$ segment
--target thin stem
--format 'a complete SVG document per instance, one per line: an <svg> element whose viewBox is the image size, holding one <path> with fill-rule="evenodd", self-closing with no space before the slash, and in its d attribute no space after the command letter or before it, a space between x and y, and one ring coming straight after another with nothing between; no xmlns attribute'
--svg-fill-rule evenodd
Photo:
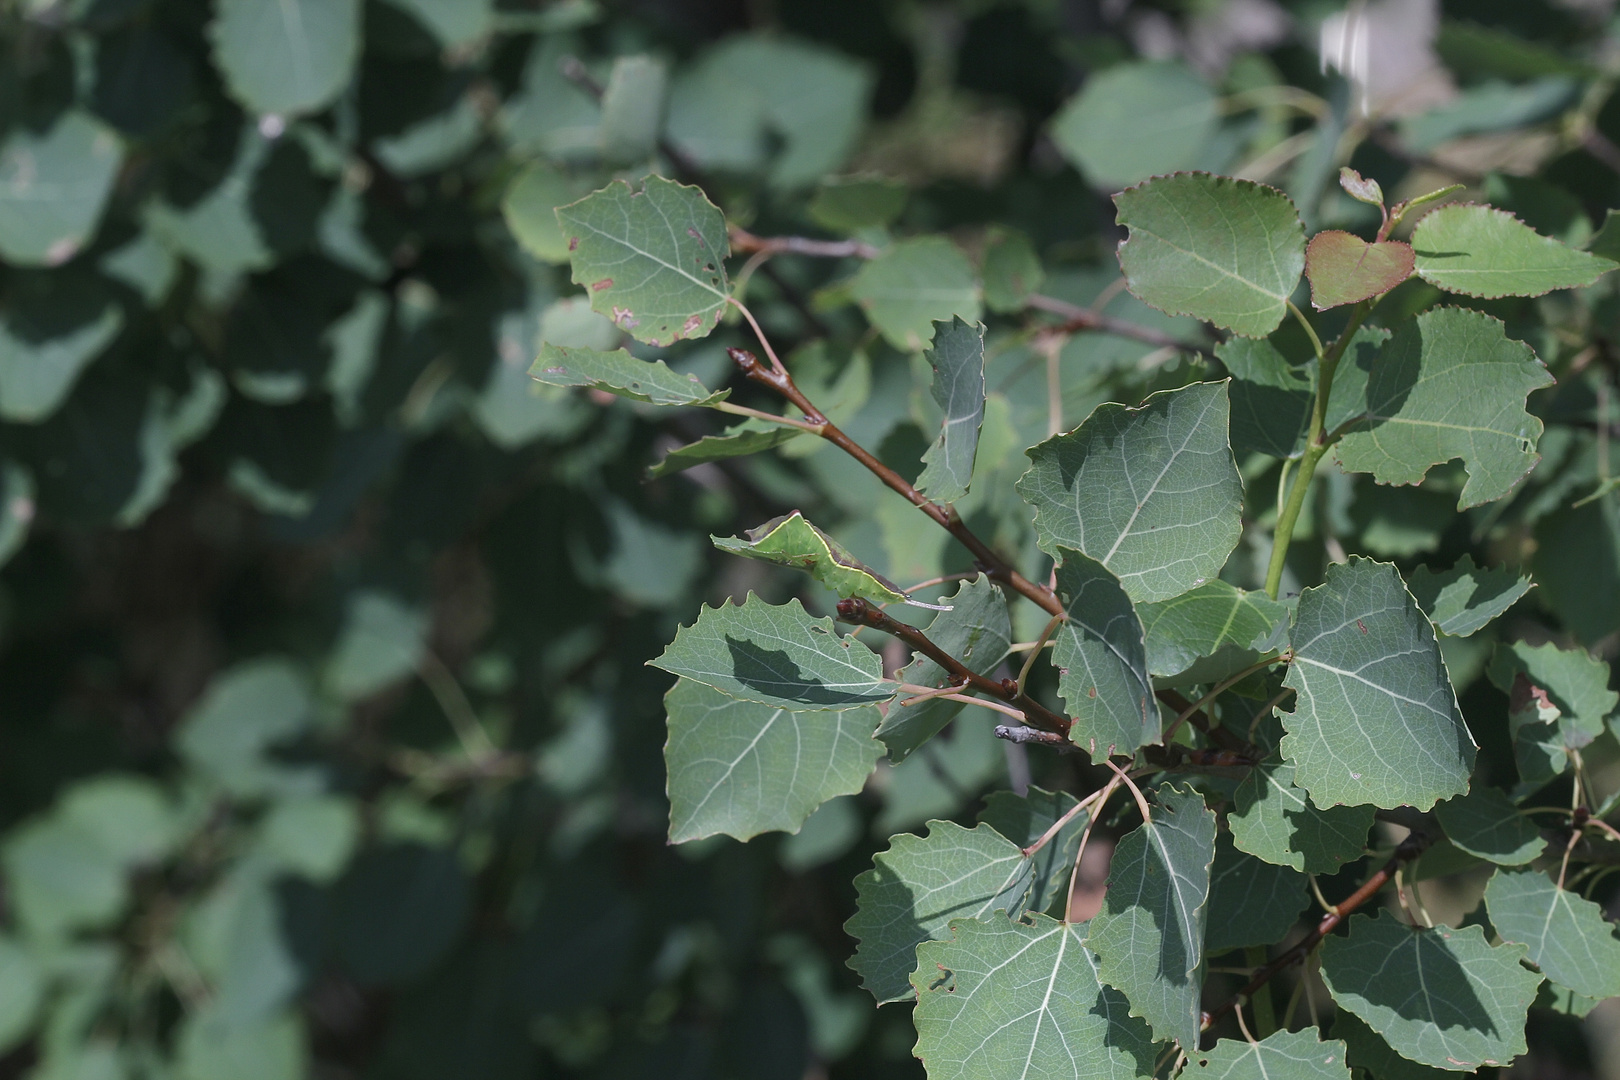
<svg viewBox="0 0 1620 1080"><path fill-rule="evenodd" d="M1332 913L1336 910L1334 906L1328 903L1320 889L1319 883L1315 874L1310 874L1308 877L1310 889L1316 901L1320 906L1324 912Z"/></svg>
<svg viewBox="0 0 1620 1080"><path fill-rule="evenodd" d="M1144 824L1151 824L1152 820L1149 806L1143 794L1132 778L1121 768L1110 759L1105 757L1103 763L1117 774L1119 778L1130 790L1142 816Z"/></svg>
<svg viewBox="0 0 1620 1080"><path fill-rule="evenodd" d="M1062 615L1055 615L1048 623L1035 643L1029 648L1027 657L1021 668L1016 680L1016 684L1020 692L1023 692L1029 675L1039 654L1051 638L1056 629L1066 618Z"/></svg>
<svg viewBox="0 0 1620 1080"><path fill-rule="evenodd" d="M1109 789L1106 785L1088 796L1066 812L1035 841L1027 847L1022 849L1022 853L1025 858L1031 857L1045 846L1076 816L1097 802Z"/></svg>
<svg viewBox="0 0 1620 1080"><path fill-rule="evenodd" d="M1295 692L1293 688L1285 688L1267 702L1256 714L1250 725L1247 735L1248 740L1252 743L1257 729L1260 723L1270 716L1273 709L1280 705L1284 698Z"/></svg>
<svg viewBox="0 0 1620 1080"><path fill-rule="evenodd" d="M1158 347L1198 353L1207 357L1214 357L1210 348L1186 343L1171 335L1050 297L1034 293L1025 300L1026 307L1059 316L1065 321L1056 329L1060 332L1097 331L1128 338Z"/></svg>
<svg viewBox="0 0 1620 1080"><path fill-rule="evenodd" d="M921 692L903 700L898 703L901 707L910 707L933 698L960 692L962 685L951 685Z"/></svg>
<svg viewBox="0 0 1620 1080"><path fill-rule="evenodd" d="M764 254L790 253L816 257L873 259L881 252L879 248L859 240L828 241L796 236L760 237L736 225L730 225L728 231L733 252L750 252Z"/></svg>
<svg viewBox="0 0 1620 1080"><path fill-rule="evenodd" d="M1191 715L1202 710L1207 711L1208 707L1223 693L1228 689L1257 671L1263 670L1278 662L1292 662L1292 653L1286 650L1278 655L1264 659L1243 669L1218 683L1206 694L1185 708L1165 731L1160 741L1167 745L1181 725L1188 720Z"/></svg>
<svg viewBox="0 0 1620 1080"><path fill-rule="evenodd" d="M764 334L753 314L746 306L734 298L728 298L728 302L736 307L749 324L764 350L776 373L791 382L791 378L782 362L776 354L768 339ZM807 410L805 415L809 416L812 410Z"/></svg>
<svg viewBox="0 0 1620 1080"><path fill-rule="evenodd" d="M1283 458L1280 468L1276 502L1278 520L1282 519L1288 490L1288 480L1295 461L1291 458Z"/></svg>
<svg viewBox="0 0 1620 1080"><path fill-rule="evenodd" d="M735 415L750 417L786 426L793 427L812 433L817 433L817 426L808 422L734 404L728 401L719 401L708 406L713 409Z"/></svg>
<svg viewBox="0 0 1620 1080"><path fill-rule="evenodd" d="M1291 301L1291 300L1286 303L1289 310L1305 331L1311 342L1315 355L1319 362L1323 360L1325 351L1322 343L1314 327L1304 313Z"/></svg>
<svg viewBox="0 0 1620 1080"><path fill-rule="evenodd" d="M484 729L467 697L451 671L431 650L423 650L417 665L418 674L435 698L467 756L475 760L497 755L499 751Z"/></svg>
<svg viewBox="0 0 1620 1080"><path fill-rule="evenodd" d="M1124 773L1116 771L1116 775L1101 791L1096 813L1090 815L1081 836L1064 899L1064 922L1068 922L1079 868L1093 828L1101 816L1100 812L1124 778Z"/></svg>
<svg viewBox="0 0 1620 1080"><path fill-rule="evenodd" d="M956 701L971 705L975 705L996 711L1023 722L1027 722L1026 714L1011 706L998 702L956 693L948 693L939 696L943 700Z"/></svg>

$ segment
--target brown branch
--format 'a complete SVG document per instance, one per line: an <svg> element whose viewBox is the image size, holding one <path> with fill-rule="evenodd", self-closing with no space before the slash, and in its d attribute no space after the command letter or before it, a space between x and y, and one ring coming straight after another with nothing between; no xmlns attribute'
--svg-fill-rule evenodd
<svg viewBox="0 0 1620 1080"><path fill-rule="evenodd" d="M1024 301L1027 307L1059 316L1065 321L1054 330L1060 333L1091 331L1109 333L1158 347L1194 352L1213 359L1214 353L1208 347L1187 343L1169 334L1113 317L1048 296L1033 294Z"/></svg>
<svg viewBox="0 0 1620 1080"><path fill-rule="evenodd" d="M736 225L729 225L728 230L733 251L770 254L787 253L829 258L875 258L881 250L873 245L857 240L830 241L794 236L760 237Z"/></svg>
<svg viewBox="0 0 1620 1080"><path fill-rule="evenodd" d="M1236 994L1212 1010L1202 1014L1201 1029L1206 1030L1218 1019L1250 998L1276 974L1309 955L1319 942L1349 915L1363 906L1390 881L1401 866L1417 858L1429 847L1432 841L1426 833L1414 831L1396 848L1390 859L1359 888L1347 898L1334 906L1303 939L1271 961L1257 969L1250 981Z"/></svg>
<svg viewBox="0 0 1620 1080"><path fill-rule="evenodd" d="M801 410L817 435L839 447L859 462L889 487L904 497L948 531L971 552L987 576L1026 597L1053 615L1063 614L1062 604L1052 590L1028 580L968 528L954 508L934 503L892 469L885 465L826 418L801 392L788 374L761 363L753 353L743 349L728 348L727 353L746 377L772 389Z"/></svg>
<svg viewBox="0 0 1620 1080"><path fill-rule="evenodd" d="M995 680L974 671L934 643L921 630L894 619L877 607L860 598L849 598L838 601L837 609L838 617L845 622L866 626L894 636L928 657L948 672L961 684L1009 703L1024 713L1025 718L1041 728L1065 736L1073 723L1020 691L1013 680Z"/></svg>

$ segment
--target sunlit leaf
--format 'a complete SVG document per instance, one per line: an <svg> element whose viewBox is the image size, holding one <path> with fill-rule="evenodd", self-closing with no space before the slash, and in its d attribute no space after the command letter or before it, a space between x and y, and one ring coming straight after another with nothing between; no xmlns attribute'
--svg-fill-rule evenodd
<svg viewBox="0 0 1620 1080"><path fill-rule="evenodd" d="M1450 570L1435 572L1422 565L1410 576L1408 586L1417 602L1442 633L1455 636L1469 636L1490 623L1526 594L1532 586L1531 579L1504 568L1481 568L1476 566L1471 555L1465 554Z"/></svg>
<svg viewBox="0 0 1620 1080"><path fill-rule="evenodd" d="M1348 1080L1350 1075L1345 1044L1339 1040L1321 1041L1314 1026L1294 1032L1280 1030L1257 1042L1234 1039L1220 1039L1210 1050L1190 1054L1190 1063L1185 1075L1213 1080Z"/></svg>
<svg viewBox="0 0 1620 1080"><path fill-rule="evenodd" d="M913 485L936 502L949 503L961 499L969 491L985 406L984 345L983 325L970 325L955 317L947 326L936 327L934 345L925 356L933 369L932 396L943 415L941 433L922 456L925 467Z"/></svg>
<svg viewBox="0 0 1620 1080"><path fill-rule="evenodd" d="M842 597L858 597L881 603L903 600L905 595L899 588L861 562L828 535L804 518L800 512L795 511L747 531L744 538L711 538L716 548L729 553L802 569Z"/></svg>
<svg viewBox="0 0 1620 1080"><path fill-rule="evenodd" d="M567 387L586 387L661 406L704 406L728 398L729 390L711 391L692 374L679 374L669 369L662 360L642 361L621 349L606 352L581 348L567 348L547 343L543 346L530 372L533 378L549 385Z"/></svg>
<svg viewBox="0 0 1620 1080"><path fill-rule="evenodd" d="M1420 221L1412 236L1417 273L1431 284L1448 291L1476 297L1538 296L1553 290L1588 286L1617 265L1613 260L1567 247L1555 239L1540 235L1506 211L1480 205L1456 204L1435 209Z"/></svg>
<svg viewBox="0 0 1620 1080"><path fill-rule="evenodd" d="M1415 255L1410 245L1397 241L1386 241L1370 244L1353 234L1338 230L1329 230L1316 234L1307 246L1305 272L1311 284L1313 306L1318 310L1325 310L1377 296L1390 290L1412 274Z"/></svg>
<svg viewBox="0 0 1620 1080"><path fill-rule="evenodd" d="M1498 870L1485 889L1485 903L1491 922L1502 940L1527 946L1530 959L1548 978L1580 995L1600 999L1620 995L1620 941L1602 906L1554 883L1542 870Z"/></svg>

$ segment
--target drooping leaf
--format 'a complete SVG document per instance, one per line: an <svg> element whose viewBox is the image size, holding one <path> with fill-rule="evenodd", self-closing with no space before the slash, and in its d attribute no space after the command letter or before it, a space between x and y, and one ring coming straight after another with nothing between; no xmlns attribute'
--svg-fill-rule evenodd
<svg viewBox="0 0 1620 1080"><path fill-rule="evenodd" d="M1236 848L1230 833L1219 834L1211 874L1204 946L1208 955L1255 945L1266 945L1282 940L1310 902L1306 877L1295 869L1258 859Z"/></svg>
<svg viewBox="0 0 1620 1080"><path fill-rule="evenodd" d="M904 599L905 595L899 588L863 564L833 539L804 518L798 510L747 531L746 538L711 537L715 547L726 552L802 569L842 597L859 597L881 603Z"/></svg>
<svg viewBox="0 0 1620 1080"><path fill-rule="evenodd" d="M737 700L701 684L682 679L665 696L669 735L665 755L670 812L669 842L681 843L721 833L742 840L772 830L795 833L815 808L834 796L859 792L873 768L881 750L871 736L880 716L870 707L833 712L793 712L781 707Z"/></svg>
<svg viewBox="0 0 1620 1080"><path fill-rule="evenodd" d="M1082 89L1053 120L1052 138L1064 156L1079 167L1094 187L1112 192L1153 176L1196 166L1218 125L1219 111L1216 96L1206 82L1182 63L1170 61L1146 61L1114 65L1091 76Z"/></svg>
<svg viewBox="0 0 1620 1080"><path fill-rule="evenodd" d="M1190 1063L1185 1075L1210 1080L1349 1080L1346 1045L1340 1040L1321 1041L1314 1026L1294 1032L1280 1030L1257 1042L1234 1039L1220 1039L1211 1050L1190 1054Z"/></svg>
<svg viewBox="0 0 1620 1080"><path fill-rule="evenodd" d="M1123 995L1099 982L1096 960L1084 941L1085 926L1056 921L1038 913L1027 922L952 920L947 938L919 946L914 983L919 1001L913 1016L919 1037L915 1049L931 1080L976 1080L983 1077L1016 1076L1046 1080L1071 1077L1124 1080L1151 1075L1156 1051L1146 1025L1129 1015Z"/></svg>
<svg viewBox="0 0 1620 1080"><path fill-rule="evenodd" d="M1431 466L1461 457L1469 477L1459 497L1459 509L1495 500L1507 494L1539 460L1535 450L1543 424L1524 410L1526 395L1554 381L1529 347L1506 336L1503 322L1481 313L1461 308L1437 308L1400 327L1381 352L1367 379L1364 417L1342 437L1334 452L1343 469L1369 473L1383 484L1419 484Z"/></svg>
<svg viewBox="0 0 1620 1080"><path fill-rule="evenodd" d="M1424 280L1447 291L1475 297L1538 296L1554 290L1588 286L1618 264L1600 256L1570 248L1552 238L1542 236L1506 211L1480 205L1458 204L1441 207L1422 218L1412 236L1417 272Z"/></svg>
<svg viewBox="0 0 1620 1080"><path fill-rule="evenodd" d="M697 441L671 450L647 471L647 479L658 479L703 464L757 453L777 447L803 433L801 429L754 420L747 420L718 435L705 436Z"/></svg>
<svg viewBox="0 0 1620 1080"><path fill-rule="evenodd" d="M1185 682L1211 682L1223 678L1260 659L1257 650L1269 644L1287 621L1287 607L1258 591L1248 592L1217 579L1171 599L1137 606L1146 636L1148 670L1155 677L1185 676Z"/></svg>
<svg viewBox="0 0 1620 1080"><path fill-rule="evenodd" d="M649 664L704 684L738 699L800 710L836 710L876 704L892 697L892 685L884 682L879 655L836 634L831 618L811 618L796 598L781 606L766 603L750 593L741 605L727 599L719 608L704 607L694 625L681 628L663 654Z"/></svg>
<svg viewBox="0 0 1620 1080"><path fill-rule="evenodd" d="M1434 811L1447 837L1455 846L1472 855L1505 866L1520 866L1530 862L1541 854L1547 845L1538 828L1529 818L1521 814L1506 794L1494 786L1478 784L1467 794L1438 804Z"/></svg>
<svg viewBox="0 0 1620 1080"><path fill-rule="evenodd" d="M978 673L987 674L1001 662L1011 641L1011 628L1006 599L1000 588L983 575L963 582L948 602L950 609L936 615L925 632L931 641ZM909 706L892 704L875 736L886 745L891 762L898 763L938 732L965 707L964 703L933 698ZM920 654L898 674L901 680L916 686L945 686L949 674L930 658Z"/></svg>
<svg viewBox="0 0 1620 1080"><path fill-rule="evenodd" d="M955 317L949 324L935 328L934 346L925 355L934 372L931 393L943 416L941 433L922 456L925 467L913 485L936 502L953 503L967 494L972 477L985 405L983 324L970 325Z"/></svg>
<svg viewBox="0 0 1620 1080"><path fill-rule="evenodd" d="M730 252L723 214L697 189L654 175L646 177L640 192L621 179L579 201L557 209L556 214L568 242L574 283L585 286L593 308L643 343L666 346L679 339L704 337L718 325L730 297L724 260Z"/></svg>
<svg viewBox="0 0 1620 1080"><path fill-rule="evenodd" d="M1524 1031L1527 1011L1542 978L1520 966L1527 952L1522 945L1490 946L1480 926L1453 928L1442 925L1429 929L1407 925L1387 909L1374 919L1360 914L1350 919L1348 936L1329 936L1321 948L1321 973L1337 1005L1361 1019L1403 1057L1438 1069L1467 1072L1483 1064L1506 1064L1525 1051Z"/></svg>
<svg viewBox="0 0 1620 1080"><path fill-rule="evenodd" d="M1294 782L1307 790L1317 807L1372 804L1386 809L1408 804L1423 809L1467 790L1476 748L1459 711L1432 627L1406 589L1395 567L1353 555L1348 563L1329 565L1324 584L1302 591L1291 634L1294 658L1283 684L1298 692L1296 709L1282 716L1288 732L1281 744L1282 755L1297 766Z"/></svg>
<svg viewBox="0 0 1620 1080"><path fill-rule="evenodd" d="M1118 253L1131 292L1143 301L1168 313L1191 315L1244 336L1261 337L1276 329L1287 313L1287 302L1306 264L1304 229L1294 205L1284 193L1257 183L1197 173L1180 173L1153 179L1115 195L1119 223L1130 230Z"/></svg>
<svg viewBox="0 0 1620 1080"><path fill-rule="evenodd" d="M1237 453L1260 452L1276 458L1298 458L1302 453L1310 422L1314 389L1313 373L1307 368L1293 366L1269 340L1234 336L1216 346L1216 355L1234 376L1229 385L1232 449Z"/></svg>
<svg viewBox="0 0 1620 1080"><path fill-rule="evenodd" d="M1435 572L1425 565L1418 567L1409 580L1408 586L1417 602L1441 632L1454 636L1470 636L1507 610L1532 587L1531 579L1504 568L1481 568L1476 566L1470 554L1465 554L1450 570Z"/></svg>
<svg viewBox="0 0 1620 1080"><path fill-rule="evenodd" d="M1018 492L1035 510L1035 529L1041 549L1054 556L1060 547L1081 551L1117 575L1132 599L1141 602L1167 600L1214 578L1237 542L1241 529L1241 483L1227 439L1229 413L1225 382L1196 384L1155 394L1137 409L1109 403L1099 406L1079 427L1028 450L1032 465L1016 485Z"/></svg>
<svg viewBox="0 0 1620 1080"><path fill-rule="evenodd" d="M76 109L65 112L44 134L36 134L18 124L0 148L0 255L13 264L54 266L67 261L93 237L123 156L117 136L88 114Z"/></svg>
<svg viewBox="0 0 1620 1080"><path fill-rule="evenodd" d="M1051 792L1032 785L1023 797L1008 791L995 792L985 797L985 805L977 820L987 825L1019 847L1027 848L1037 842L1053 825L1076 805L1078 799L1066 792ZM1069 820L1032 858L1033 875L1025 907L1031 911L1048 911L1066 889L1082 832L1090 816L1082 811Z"/></svg>
<svg viewBox="0 0 1620 1080"><path fill-rule="evenodd" d="M1319 311L1357 302L1387 292L1412 274L1415 256L1411 245L1398 241L1368 242L1350 233L1338 230L1326 230L1315 235L1307 246L1305 273L1311 284L1312 304Z"/></svg>
<svg viewBox="0 0 1620 1080"><path fill-rule="evenodd" d="M1134 753L1138 747L1159 741L1162 727L1147 668L1145 634L1129 598L1117 578L1099 563L1077 551L1058 549L1057 590L1067 616L1054 633L1052 662L1059 670L1059 689L1073 722L1068 737L1092 757Z"/></svg>
<svg viewBox="0 0 1620 1080"><path fill-rule="evenodd" d="M530 371L532 378L549 385L567 387L588 387L660 406L704 406L728 398L730 390L711 391L692 374L679 374L669 369L662 360L640 361L621 348L606 352L584 348L568 348L546 343Z"/></svg>
<svg viewBox="0 0 1620 1080"><path fill-rule="evenodd" d="M1103 907L1091 921L1086 943L1098 954L1101 981L1123 992L1130 1002L1130 1014L1147 1020L1159 1039L1174 1039L1191 1053L1198 1047L1202 963L1211 867L1215 853L1215 819L1196 790L1166 784L1157 790L1152 808L1153 818L1121 838L1111 861Z"/></svg>
<svg viewBox="0 0 1620 1080"><path fill-rule="evenodd" d="M873 868L855 878L856 910L843 929L859 943L849 964L880 1004L913 996L909 976L917 967L916 945L928 940L943 938L952 919L991 919L998 912L1020 917L1033 879L1034 867L1018 846L986 823L969 830L949 821L931 821L925 836L902 833L891 838L890 848L873 856Z"/></svg>
<svg viewBox="0 0 1620 1080"><path fill-rule="evenodd" d="M1550 979L1580 995L1600 999L1620 995L1620 940L1600 905L1558 885L1541 871L1527 868L1522 870L1498 870L1487 885L1484 900L1493 926L1504 941L1527 946L1530 960Z"/></svg>
<svg viewBox="0 0 1620 1080"><path fill-rule="evenodd" d="M1228 821L1236 847L1264 861L1312 874L1332 874L1364 854L1376 810L1371 806L1333 806L1325 809L1312 804L1304 789L1294 785L1295 766L1274 755L1251 771L1238 786Z"/></svg>
<svg viewBox="0 0 1620 1080"><path fill-rule="evenodd" d="M1601 1001L1561 986L1549 979L1543 982L1533 1006L1547 1009L1570 1016L1580 1018L1586 1017Z"/></svg>
<svg viewBox="0 0 1620 1080"><path fill-rule="evenodd" d="M943 236L924 236L895 243L863 266L850 283L851 293L883 336L897 349L915 352L932 342L935 323L948 323L957 318L976 324L981 314L979 291L971 265L957 247Z"/></svg>
<svg viewBox="0 0 1620 1080"><path fill-rule="evenodd" d="M360 49L360 5L357 0L220 0L217 17L209 29L214 59L232 96L252 113L290 116L317 111L335 99L349 83Z"/></svg>
<svg viewBox="0 0 1620 1080"><path fill-rule="evenodd" d="M1028 235L1018 231L997 227L989 231L983 258L983 280L986 306L997 313L1012 313L1021 309L1029 295L1039 289L1044 279L1044 269Z"/></svg>

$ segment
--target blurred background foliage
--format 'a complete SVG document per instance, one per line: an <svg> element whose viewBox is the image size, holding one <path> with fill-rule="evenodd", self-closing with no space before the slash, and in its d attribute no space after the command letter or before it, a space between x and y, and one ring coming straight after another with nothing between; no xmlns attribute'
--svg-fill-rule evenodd
<svg viewBox="0 0 1620 1080"><path fill-rule="evenodd" d="M1011 490L1024 447L1093 408L1212 374L1196 354L1097 333L1045 339L1009 315L1008 265L1051 295L1200 344L1198 324L1150 311L1119 290L1110 192L1155 172L1198 167L1264 179L1290 192L1312 228L1377 226L1333 181L1349 162L1399 199L1455 180L1577 246L1620 204L1620 26L1603 0L942 0L5 0L0 37L0 1074L45 1080L383 1078L920 1076L906 1005L875 1010L845 966L854 878L886 836L935 816L969 818L989 785L1075 786L1067 764L1015 754L973 723L820 810L796 836L665 846L662 675L642 667L706 599L812 589L747 560L724 560L705 542L798 506L902 584L966 568L942 536L840 455L809 445L646 480L662 452L715 430L704 417L610 407L532 386L525 372L541 341L608 348L617 336L570 284L551 207L651 169L696 183L751 231L868 240L942 235L912 253L960 267L964 313L989 311L992 391L970 519L1004 550L1033 552L1027 512ZM1561 381L1530 404L1548 423L1541 468L1511 501L1457 514L1455 469L1399 490L1332 473L1294 551L1306 581L1347 550L1447 568L1464 554L1531 568L1540 586L1492 632L1445 642L1453 676L1476 731L1505 730L1506 696L1482 676L1494 636L1578 642L1612 658L1620 629L1620 496L1571 505L1608 479L1620 299L1608 284L1581 295L1479 303L1535 347ZM749 304L849 432L914 473L929 409L902 310L856 263L781 257L747 278ZM1587 1019L1537 1012L1523 1075L1620 1075L1614 1011ZM723 380L730 327L668 352L675 367ZM1249 466L1254 536L1264 539L1277 475ZM1228 572L1251 584L1266 545L1244 542ZM1385 306L1411 313L1436 299L1414 280ZM1512 775L1507 745L1486 745L1487 770Z"/></svg>

